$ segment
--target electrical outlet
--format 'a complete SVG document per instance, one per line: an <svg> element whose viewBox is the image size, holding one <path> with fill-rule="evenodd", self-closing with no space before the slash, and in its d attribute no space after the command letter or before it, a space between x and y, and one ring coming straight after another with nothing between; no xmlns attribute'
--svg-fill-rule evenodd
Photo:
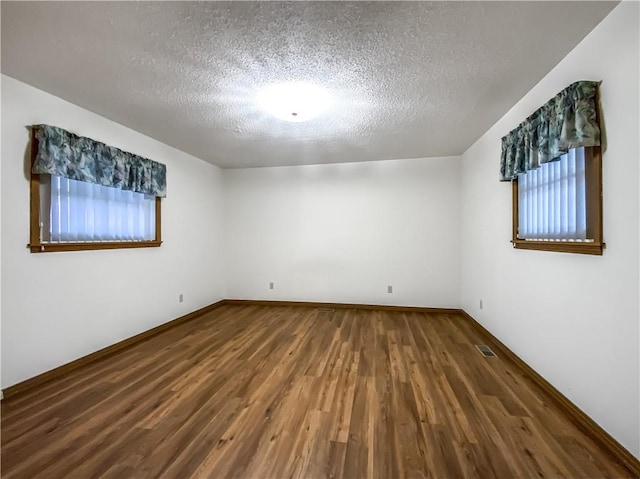
<svg viewBox="0 0 640 479"><path fill-rule="evenodd" d="M387 292L389 293L393 293L393 286L391 285L390 284L387 288Z"/></svg>
<svg viewBox="0 0 640 479"><path fill-rule="evenodd" d="M481 298L479 301L479 307L482 311L483 307L483 301Z"/></svg>
<svg viewBox="0 0 640 479"><path fill-rule="evenodd" d="M272 290L274 289L274 282L270 282L269 285L269 289Z"/></svg>
<svg viewBox="0 0 640 479"><path fill-rule="evenodd" d="M181 292L179 295L179 303L182 303L183 301L183 295Z"/></svg>

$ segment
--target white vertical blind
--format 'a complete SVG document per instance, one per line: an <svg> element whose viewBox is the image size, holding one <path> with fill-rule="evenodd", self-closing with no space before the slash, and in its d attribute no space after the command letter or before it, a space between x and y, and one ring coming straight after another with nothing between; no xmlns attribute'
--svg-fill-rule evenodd
<svg viewBox="0 0 640 479"><path fill-rule="evenodd" d="M60 177L52 175L51 180L49 232L44 231L42 240L50 242L89 242L112 241L142 241L155 239L155 197L134 192Z"/></svg>
<svg viewBox="0 0 640 479"><path fill-rule="evenodd" d="M582 241L588 240L586 233L586 189L584 148L572 149L557 161L544 164L540 168L518 175L518 212L519 216L518 235L519 239L538 240Z"/></svg>

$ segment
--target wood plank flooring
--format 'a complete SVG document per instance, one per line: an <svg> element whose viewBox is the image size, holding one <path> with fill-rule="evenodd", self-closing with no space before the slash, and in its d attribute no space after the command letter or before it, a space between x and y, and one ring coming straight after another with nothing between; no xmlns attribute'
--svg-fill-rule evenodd
<svg viewBox="0 0 640 479"><path fill-rule="evenodd" d="M323 312L315 308L226 305L135 346L2 404L2 478L290 478L517 478L550 477L589 478L631 477L630 473L584 436L532 382L506 358L483 358L473 346L483 341L463 316L348 309Z"/></svg>

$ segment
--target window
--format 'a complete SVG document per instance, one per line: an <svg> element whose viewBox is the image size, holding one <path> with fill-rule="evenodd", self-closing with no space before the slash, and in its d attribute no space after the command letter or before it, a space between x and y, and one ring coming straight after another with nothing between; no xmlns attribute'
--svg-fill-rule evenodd
<svg viewBox="0 0 640 479"><path fill-rule="evenodd" d="M71 242L132 241L151 241L155 239L155 197L133 192L46 174L45 180L41 182L41 239L48 243Z"/></svg>
<svg viewBox="0 0 640 479"><path fill-rule="evenodd" d="M604 246L602 228L602 165L599 93L600 81L581 80L571 84L531 114L515 128L502 138L502 152L500 160L500 181L511 181L513 194L512 243L514 248L602 255Z"/></svg>
<svg viewBox="0 0 640 479"><path fill-rule="evenodd" d="M32 252L43 252L146 247L161 246L161 199L155 196L89 182L75 180L52 174L39 174L31 173L31 229L29 246ZM38 151L38 140L34 134L32 138L32 166Z"/></svg>
<svg viewBox="0 0 640 479"><path fill-rule="evenodd" d="M591 254L601 255L604 245L602 241L602 210L601 151L600 147L582 147L570 150L557 161L546 163L535 169L519 174L513 182L513 244L515 248Z"/></svg>

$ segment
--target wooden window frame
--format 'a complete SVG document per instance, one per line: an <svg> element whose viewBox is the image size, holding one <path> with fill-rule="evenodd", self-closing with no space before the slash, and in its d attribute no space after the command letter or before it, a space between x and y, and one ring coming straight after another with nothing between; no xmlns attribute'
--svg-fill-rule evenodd
<svg viewBox="0 0 640 479"><path fill-rule="evenodd" d="M519 215L518 206L518 178L512 180L512 243L514 248L521 249L597 255L602 255L606 245L603 240L603 205L602 182L602 153L600 145L595 147L585 147L585 171L586 193L587 237L594 240L589 242L554 241L542 241L519 239L518 234Z"/></svg>
<svg viewBox="0 0 640 479"><path fill-rule="evenodd" d="M162 243L161 236L161 198L155 197L155 236L154 240L140 241L78 242L51 243L42 242L40 236L41 232L40 227L41 220L40 215L40 179L41 175L30 173L30 241L28 245L30 249L31 253L36 253L114 249L160 247ZM35 135L35 131L32 130L31 139L31 153L30 172L37 156L38 146L38 141Z"/></svg>

